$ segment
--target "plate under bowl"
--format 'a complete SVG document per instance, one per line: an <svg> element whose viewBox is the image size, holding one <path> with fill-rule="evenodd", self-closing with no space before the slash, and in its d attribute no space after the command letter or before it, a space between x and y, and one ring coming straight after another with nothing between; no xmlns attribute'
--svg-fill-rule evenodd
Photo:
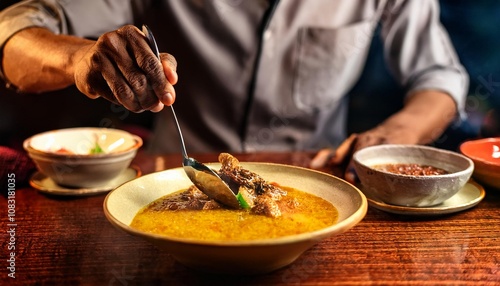
<svg viewBox="0 0 500 286"><path fill-rule="evenodd" d="M241 162L242 167L257 173L268 181L295 188L321 197L329 201L337 208L339 215L337 223L326 228L312 232L272 239L268 239L232 242L210 241L203 241L188 239L182 239L139 231L129 226L137 212L151 202L163 196L186 188L192 185L181 167L146 175L123 184L108 194L104 202L104 211L107 218L114 226L130 234L143 238L164 249L174 257L179 262L189 267L208 272L236 274L257 274L270 272L290 264L294 261L305 251L321 240L344 232L353 227L363 219L367 210L367 200L361 191L354 186L332 175L304 168L286 165L265 163L249 163ZM218 169L220 164L207 164L213 168Z"/></svg>

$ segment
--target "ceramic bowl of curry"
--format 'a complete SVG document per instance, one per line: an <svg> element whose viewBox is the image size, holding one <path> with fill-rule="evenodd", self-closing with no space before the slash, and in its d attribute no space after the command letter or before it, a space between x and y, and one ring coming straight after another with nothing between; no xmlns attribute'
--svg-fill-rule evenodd
<svg viewBox="0 0 500 286"><path fill-rule="evenodd" d="M91 188L104 186L122 173L130 164L143 142L140 137L120 129L87 127L77 127L47 131L32 136L23 141L23 146L39 171L60 186L75 188Z"/></svg>
<svg viewBox="0 0 500 286"><path fill-rule="evenodd" d="M171 255L177 261L191 268L206 272L232 274L258 274L267 273L284 267L292 263L307 250L324 239L346 232L360 222L365 216L367 209L367 200L361 191L354 186L334 176L309 169L294 166L266 163L251 163L241 162L242 167L258 174L266 180L284 187L292 188L324 200L334 208L336 212L330 224L315 230L302 233L273 237L274 234L265 233L258 237L251 238L231 239L206 237L202 235L211 228L217 228L221 221L208 221L198 228L202 238L182 237L183 228L198 220L195 215L188 215L183 222L170 227L171 234L160 234L137 229L131 225L138 213L153 202L164 196L186 189L192 185L181 167L146 175L123 184L108 194L104 202L104 213L111 224L127 233L153 243ZM230 232L244 233L253 231L241 226L235 226ZM310 206L316 214L324 212L323 208ZM207 164L215 169L221 168L219 163ZM279 228L283 225L278 223L274 228Z"/></svg>
<svg viewBox="0 0 500 286"><path fill-rule="evenodd" d="M417 145L384 144L365 148L358 151L352 156L356 172L361 184L361 189L367 196L392 205L418 207L425 207L438 205L458 193L468 181L474 169L474 163L468 158L459 153L427 146Z"/></svg>

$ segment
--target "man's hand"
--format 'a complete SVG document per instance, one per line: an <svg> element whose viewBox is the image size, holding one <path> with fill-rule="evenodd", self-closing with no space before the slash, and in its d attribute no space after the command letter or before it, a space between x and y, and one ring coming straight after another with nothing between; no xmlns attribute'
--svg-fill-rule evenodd
<svg viewBox="0 0 500 286"><path fill-rule="evenodd" d="M159 61L149 46L144 34L136 27L129 25L103 35L94 44L81 48L86 50L80 61L75 64L75 84L80 91L91 98L103 97L110 101L121 105L134 112L141 112L147 110L158 112L166 105L171 105L175 100L175 92L173 85L177 83L176 62L174 57L165 53L161 53L161 61Z"/></svg>
<svg viewBox="0 0 500 286"><path fill-rule="evenodd" d="M352 161L352 156L356 151L369 146L384 144L427 144L432 142L440 136L456 115L456 105L452 98L448 95L439 91L429 90L416 92L409 96L404 108L400 111L390 117L378 126L365 132L358 134L353 134L340 145L336 150L330 149L324 149L320 151L311 162L311 168L318 168L330 165L342 165L346 164L344 178L351 183L355 183L357 179Z"/></svg>

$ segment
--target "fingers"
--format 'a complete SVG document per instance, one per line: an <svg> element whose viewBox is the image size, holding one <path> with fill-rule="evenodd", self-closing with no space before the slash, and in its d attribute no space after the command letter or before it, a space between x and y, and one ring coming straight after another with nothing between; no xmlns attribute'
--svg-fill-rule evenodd
<svg viewBox="0 0 500 286"><path fill-rule="evenodd" d="M359 134L353 134L343 141L339 147L334 151L330 149L321 150L314 158L311 163L311 168L318 168L323 167L329 164L336 165L347 163L343 178L351 183L356 184L358 183L358 179L355 170L352 158L353 155L356 151L364 148L370 146L390 143L395 144L415 144L419 141L410 130L401 129L398 126L390 128L380 125L375 128Z"/></svg>
<svg viewBox="0 0 500 286"><path fill-rule="evenodd" d="M337 149L336 156L332 160L334 164L339 164L348 158L349 161L345 170L344 177L345 180L352 184L357 184L357 176L355 171L353 162L352 157L354 153L357 149L356 148L358 142L358 138L359 138L357 134L351 134Z"/></svg>
<svg viewBox="0 0 500 286"><path fill-rule="evenodd" d="M323 149L319 151L311 161L310 163L310 167L314 169L319 169L326 166L334 155L335 151L332 149L326 148L328 149Z"/></svg>
<svg viewBox="0 0 500 286"><path fill-rule="evenodd" d="M327 166L328 164L339 165L343 163L346 159L351 156L354 149L355 143L357 139L357 134L352 134L345 140L341 144L337 149L332 149L328 148L320 150L310 162L310 167L314 169L318 169Z"/></svg>
<svg viewBox="0 0 500 286"><path fill-rule="evenodd" d="M355 140L351 142L351 148L350 153L353 154L358 150L371 146L391 143L392 144L414 144L418 143L418 139L412 130L401 129L401 126L396 125L395 127L389 128L383 125L376 126L377 127L357 135ZM359 183L354 167L353 161L351 157L345 171L344 178L348 181L354 184Z"/></svg>
<svg viewBox="0 0 500 286"><path fill-rule="evenodd" d="M161 53L160 56L164 72L167 79L172 85L176 84L178 80L178 76L176 72L177 66L177 62L175 58L171 55L167 53Z"/></svg>
<svg viewBox="0 0 500 286"><path fill-rule="evenodd" d="M348 164L345 171L344 175L344 179L350 183L353 184L357 184L358 182L357 174L356 174L354 166L352 159L351 159Z"/></svg>
<svg viewBox="0 0 500 286"><path fill-rule="evenodd" d="M165 53L161 54L161 62L150 48L144 35L136 26L126 26L115 31L102 35L95 44L85 55L75 69L75 81L79 90L91 98L103 97L113 102L117 103L134 112L141 112L145 110L157 112L163 109L164 105L171 105L175 100L175 90L173 86L177 81L176 62L174 57Z"/></svg>
<svg viewBox="0 0 500 286"><path fill-rule="evenodd" d="M338 166L349 160L349 163L348 163L344 173L344 179L349 182L353 184L357 183L357 177L355 173L354 166L352 160L352 156L355 150L355 147L358 136L357 134L352 134L345 140L341 144L337 149L328 149L330 148L320 150L310 162L310 167L314 169L319 169L325 167L329 165L336 165Z"/></svg>
<svg viewBox="0 0 500 286"><path fill-rule="evenodd" d="M175 59L172 55L165 53L160 53L161 62L164 74L167 79L167 83L166 87L167 93L163 95L159 98L162 103L166 105L170 105L174 103L176 96L175 89L172 87L178 82L178 76L176 71L177 63Z"/></svg>
<svg viewBox="0 0 500 286"><path fill-rule="evenodd" d="M156 113L162 110L163 110L164 106L165 105L161 102L158 102L157 106L154 107L150 109L150 111Z"/></svg>
<svg viewBox="0 0 500 286"><path fill-rule="evenodd" d="M357 140L357 133L356 135L355 133L350 135L347 139L342 142L340 146L336 149L335 156L332 157L330 163L337 165L342 163L348 157L352 156L354 149L355 144Z"/></svg>
<svg viewBox="0 0 500 286"><path fill-rule="evenodd" d="M164 71L163 61L159 60L151 49L144 35L140 32L143 37L130 37L130 47L135 58L136 63L140 70L144 73L147 83L148 99L153 100L151 93L155 95L155 105L149 109L155 112L161 110L165 104L169 105L173 103L175 99L175 91L173 85L177 80L175 77L175 82L170 81ZM175 62L175 58L168 54L162 54L171 62ZM128 31L128 33L136 33L140 31L134 26L132 31ZM172 71L170 71L170 77L173 78ZM173 73L177 76L175 72L175 67L174 65Z"/></svg>
<svg viewBox="0 0 500 286"><path fill-rule="evenodd" d="M105 97L109 100L116 99L117 102L125 107L130 110L136 112L140 112L144 111L144 109L139 102L139 98L135 96L137 89L135 90L129 85L125 77L119 71L115 69L113 63L107 58L103 58L101 61L102 70L108 71L101 75L106 82L111 92L111 96L105 92Z"/></svg>

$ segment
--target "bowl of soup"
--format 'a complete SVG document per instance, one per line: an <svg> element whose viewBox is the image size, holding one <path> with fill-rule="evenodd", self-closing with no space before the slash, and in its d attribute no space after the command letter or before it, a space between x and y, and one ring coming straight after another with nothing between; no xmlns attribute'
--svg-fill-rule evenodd
<svg viewBox="0 0 500 286"><path fill-rule="evenodd" d="M161 213L162 199L178 194L193 185L181 167L146 175L123 184L108 194L104 202L104 213L111 224L127 233L155 244L168 253L177 261L191 268L206 272L233 274L258 274L267 273L289 265L311 247L325 239L349 230L362 220L367 210L367 199L359 189L343 180L331 175L309 169L294 166L266 163L253 163L241 162L244 168L258 174L268 181L287 190L302 208L294 214L283 213L280 217L271 217L251 214L248 210L236 209L181 211L165 216ZM209 163L210 168L219 169L220 163ZM149 210L150 217L139 217Z"/></svg>
<svg viewBox="0 0 500 286"><path fill-rule="evenodd" d="M474 163L468 158L456 152L436 148L428 146L414 145L384 144L365 148L358 151L352 156L356 172L361 184L362 191L368 196L392 205L418 207L424 207L438 205L458 193L468 181L474 169Z"/></svg>
<svg viewBox="0 0 500 286"><path fill-rule="evenodd" d="M39 171L60 186L76 188L91 188L103 186L121 174L130 165L142 143L142 139L136 135L120 129L85 127L79 127L47 131L31 136L24 141L23 146Z"/></svg>

